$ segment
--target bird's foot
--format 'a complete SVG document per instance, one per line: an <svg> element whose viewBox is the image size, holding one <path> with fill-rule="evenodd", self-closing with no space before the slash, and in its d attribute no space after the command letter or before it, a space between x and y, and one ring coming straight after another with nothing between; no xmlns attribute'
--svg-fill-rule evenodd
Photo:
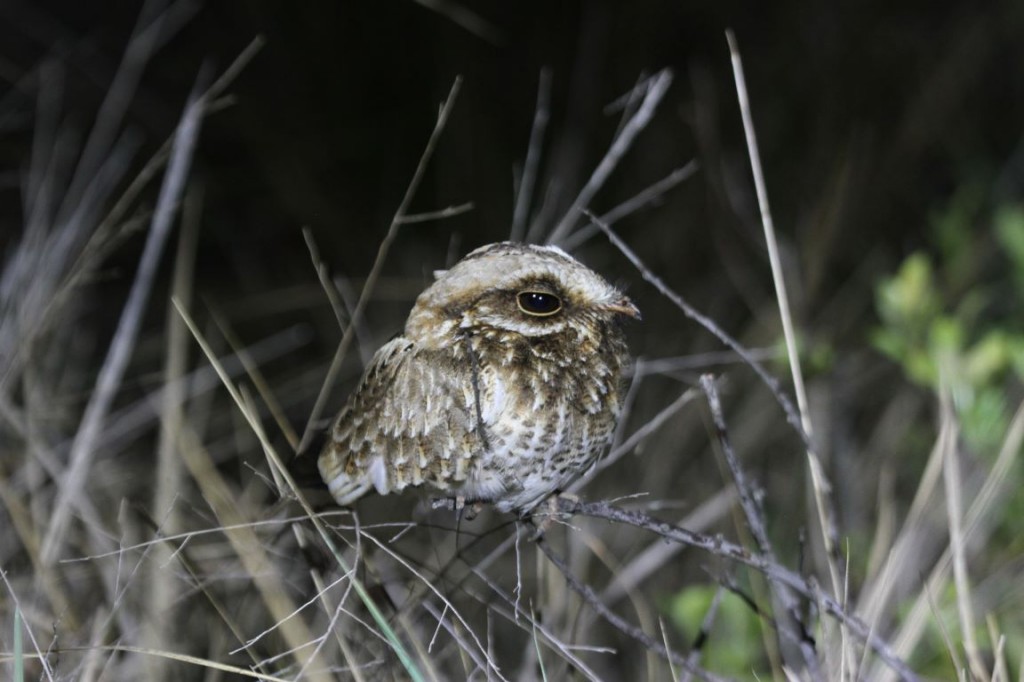
<svg viewBox="0 0 1024 682"><path fill-rule="evenodd" d="M528 519L534 526L536 531L532 539L537 540L541 538L554 522L568 523L572 515L561 510L560 500L565 500L577 504L581 499L573 493L556 492L525 514Z"/></svg>
<svg viewBox="0 0 1024 682"><path fill-rule="evenodd" d="M435 498L431 500L432 509L446 509L461 513L464 520L471 521L482 511L484 504L482 501L467 501L465 497L460 495L455 497Z"/></svg>

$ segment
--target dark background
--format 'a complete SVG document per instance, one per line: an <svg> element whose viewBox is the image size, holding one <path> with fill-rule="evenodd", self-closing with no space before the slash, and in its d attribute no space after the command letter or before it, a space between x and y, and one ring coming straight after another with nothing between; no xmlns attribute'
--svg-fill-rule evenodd
<svg viewBox="0 0 1024 682"><path fill-rule="evenodd" d="M760 277L763 259L723 31L731 26L742 49L774 214L782 238L798 252L794 279L808 285L808 309L820 308L825 295L877 254L889 265L921 241L927 213L967 177L1009 175L993 192L1017 192L1020 177L1009 168L1019 136L1022 11L1018 3L686 3L680 2L478 3L465 7L487 25L483 38L415 2L327 3L218 2L199 5L157 53L143 76L128 121L152 146L169 135L202 63L221 71L256 34L268 44L231 89L238 103L207 121L197 165L208 186L205 260L210 271L251 256L270 277L291 278L278 262L298 244L298 227L311 226L333 265L354 276L369 261L415 166L439 105L458 73L466 84L416 207L423 210L472 200L477 210L460 218L405 230L395 263L416 247L446 248L451 234L462 234L461 250L506 236L513 202L513 170L525 155L541 67L552 69L553 108L544 161L547 182L559 181L563 209L604 152L619 118L601 111L635 84L640 76L668 66L675 72L675 84L655 119L593 207L607 208L694 157L703 171L656 209L630 220L623 233L635 244L659 243L660 265L671 263L681 286L716 276L723 248L735 249L741 266ZM3 62L8 111L34 103L33 71L48 58L64 64L64 112L84 125L108 86L140 9L132 3L4 3ZM28 118L8 119L1 160L13 178L26 153ZM825 259L814 257L823 249L828 255L828 273L813 271Z"/></svg>

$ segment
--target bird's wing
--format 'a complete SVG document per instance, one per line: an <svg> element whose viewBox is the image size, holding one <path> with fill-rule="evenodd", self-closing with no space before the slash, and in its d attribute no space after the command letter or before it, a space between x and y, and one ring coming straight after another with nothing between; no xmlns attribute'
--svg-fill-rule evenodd
<svg viewBox="0 0 1024 682"><path fill-rule="evenodd" d="M447 483L464 480L471 459L478 450L479 439L475 431L476 416L471 368L441 351L423 350L407 338L399 336L380 348L367 368L360 383L335 421L330 438L318 461L321 474L336 501L342 505L350 504L374 487L382 494L426 482L443 489Z"/></svg>

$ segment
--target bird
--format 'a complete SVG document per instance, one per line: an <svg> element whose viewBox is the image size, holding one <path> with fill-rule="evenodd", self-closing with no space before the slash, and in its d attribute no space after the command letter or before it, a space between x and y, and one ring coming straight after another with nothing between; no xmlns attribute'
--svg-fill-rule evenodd
<svg viewBox="0 0 1024 682"><path fill-rule="evenodd" d="M624 293L558 247L502 242L479 247L447 270L435 272L435 281L417 297L402 332L377 350L356 387L334 421L317 461L319 473L337 504L347 507L372 490L383 495L415 487L436 492L435 503L447 501L460 510L468 503L525 514L558 493L593 465L610 445L622 407L624 377L629 361L623 322L640 318L640 311Z"/></svg>

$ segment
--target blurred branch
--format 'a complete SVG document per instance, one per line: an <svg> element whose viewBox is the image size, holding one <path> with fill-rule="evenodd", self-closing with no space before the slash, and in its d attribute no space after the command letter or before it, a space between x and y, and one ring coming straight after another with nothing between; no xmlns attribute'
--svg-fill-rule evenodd
<svg viewBox="0 0 1024 682"><path fill-rule="evenodd" d="M504 35L494 24L484 19L479 15L463 6L450 0L413 0L418 4L429 9L434 12L447 18L455 24L481 39L494 45L501 45L505 43Z"/></svg>
<svg viewBox="0 0 1024 682"><path fill-rule="evenodd" d="M443 219L460 215L474 209L474 205L471 201L467 203L447 207L439 210L403 216L400 220L400 224L412 224Z"/></svg>
<svg viewBox="0 0 1024 682"><path fill-rule="evenodd" d="M197 82L178 127L168 169L161 188L152 224L132 287L107 355L72 445L67 469L59 483L60 491L42 545L42 561L47 564L52 563L63 547L73 505L84 490L85 480L96 451L95 446L103 424L115 398L133 349L166 240L170 232L185 185L202 122L202 103Z"/></svg>

